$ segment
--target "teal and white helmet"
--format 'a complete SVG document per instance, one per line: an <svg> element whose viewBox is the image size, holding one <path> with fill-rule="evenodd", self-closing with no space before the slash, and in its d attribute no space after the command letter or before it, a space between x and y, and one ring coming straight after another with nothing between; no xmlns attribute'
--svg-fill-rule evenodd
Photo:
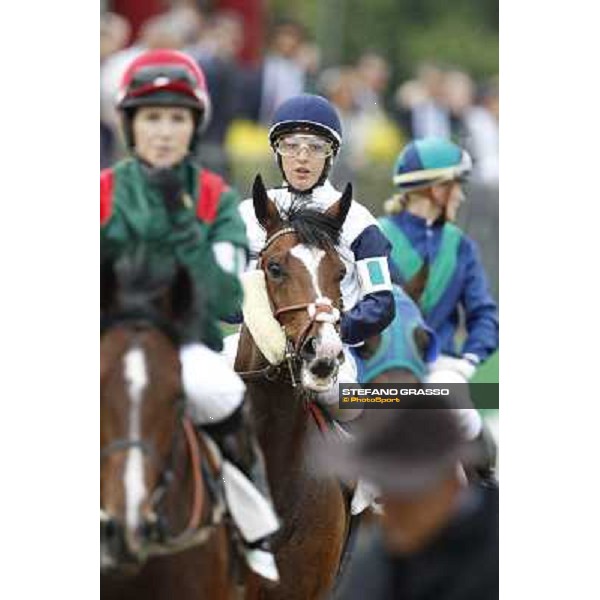
<svg viewBox="0 0 600 600"><path fill-rule="evenodd" d="M460 147L447 139L436 137L429 137L412 141L404 147L397 159L394 167L393 180L394 185L403 193L426 187L447 181L464 179L472 170L472 160L469 154Z"/></svg>

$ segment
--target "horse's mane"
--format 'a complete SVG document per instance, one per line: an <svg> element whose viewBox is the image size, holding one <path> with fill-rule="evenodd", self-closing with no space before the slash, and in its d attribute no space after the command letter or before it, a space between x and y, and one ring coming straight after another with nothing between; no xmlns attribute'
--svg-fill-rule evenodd
<svg viewBox="0 0 600 600"><path fill-rule="evenodd" d="M174 281L177 270L177 265L174 259L170 257L165 257L160 260L152 260L150 248L144 244L139 244L125 252L115 261L114 267L117 280L121 293L125 295L146 296L151 296L158 291L166 288Z"/></svg>
<svg viewBox="0 0 600 600"><path fill-rule="evenodd" d="M138 317L161 323L172 320L172 327L181 327L183 331L189 318L204 313L204 299L199 292L186 268L173 257L161 252L152 259L153 251L145 244L140 243L124 252L117 260L105 262L101 269L101 311L107 319L118 319Z"/></svg>
<svg viewBox="0 0 600 600"><path fill-rule="evenodd" d="M293 204L281 215L284 222L284 226L293 228L302 244L316 247L326 250L332 249L339 245L341 229L341 225L336 218L328 214L305 206L297 202Z"/></svg>

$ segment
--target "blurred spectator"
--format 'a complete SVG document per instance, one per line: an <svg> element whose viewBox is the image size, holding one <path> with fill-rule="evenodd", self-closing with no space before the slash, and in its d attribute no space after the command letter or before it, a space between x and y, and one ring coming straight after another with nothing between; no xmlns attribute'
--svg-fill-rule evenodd
<svg viewBox="0 0 600 600"><path fill-rule="evenodd" d="M305 91L308 93L316 93L317 85L321 63L321 51L318 45L313 41L306 41L300 45L296 55L296 62L305 75Z"/></svg>
<svg viewBox="0 0 600 600"><path fill-rule="evenodd" d="M334 184L343 185L349 181L355 181L360 171L369 163L391 161L402 145L401 135L394 123L389 119L383 108L383 102L378 94L383 91L382 66L378 57L375 62L378 66L374 69L369 65L368 70L373 86L367 89L365 82L365 70L361 76L357 69L351 67L331 68L323 72L319 80L319 91L329 98L339 112L344 132L345 142L332 170L331 179ZM359 101L362 93L363 104Z"/></svg>
<svg viewBox="0 0 600 600"><path fill-rule="evenodd" d="M201 34L205 19L205 14L196 6L191 3L182 2L177 4L163 16L170 22L170 26L176 31L181 38L183 47L193 44L198 40Z"/></svg>
<svg viewBox="0 0 600 600"><path fill-rule="evenodd" d="M224 11L216 14L208 20L205 30L194 46L186 48L186 52L196 60L204 71L212 99L213 113L207 129L203 135L203 143L200 147L198 157L204 166L224 176L229 177L229 160L224 144L226 135L232 121L240 111L239 105L241 101L242 91L240 80L241 71L236 58L243 44L243 24L236 12Z"/></svg>
<svg viewBox="0 0 600 600"><path fill-rule="evenodd" d="M105 60L110 56L123 48L130 36L131 28L127 20L120 15L110 12L106 12L101 15L100 34L101 39L100 46L100 59L102 63Z"/></svg>
<svg viewBox="0 0 600 600"><path fill-rule="evenodd" d="M474 99L474 84L471 78L466 72L456 69L451 69L444 74L443 83L443 100L450 116L451 138L457 143L463 145L468 145L466 140L468 133L466 129L466 120L468 113L472 106Z"/></svg>
<svg viewBox="0 0 600 600"><path fill-rule="evenodd" d="M420 138L432 136L451 138L451 130L450 115L445 105L444 72L442 68L433 63L423 63L417 69L417 80L425 95L423 99L415 103L410 110L409 128L408 135L413 138Z"/></svg>
<svg viewBox="0 0 600 600"><path fill-rule="evenodd" d="M417 105L424 103L428 99L427 92L422 83L415 79L406 81L399 86L395 92L393 102L394 114L400 126L407 136L412 137L413 133L412 118L413 112Z"/></svg>
<svg viewBox="0 0 600 600"><path fill-rule="evenodd" d="M386 92L389 80L390 72L388 62L379 54L372 52L366 52L359 59L356 67L358 79L360 83L357 94L356 101L359 108L366 111L383 113L385 111L384 96Z"/></svg>
<svg viewBox="0 0 600 600"><path fill-rule="evenodd" d="M451 70L446 73L445 80L445 92L446 104L450 112L452 125L453 137L457 142L465 145L472 154L474 159L473 180L479 182L490 185L498 184L499 168L499 159L498 122L492 111L497 109L497 87L489 86L481 95L480 104L475 105L475 85L468 74L460 70Z"/></svg>
<svg viewBox="0 0 600 600"><path fill-rule="evenodd" d="M490 600L498 598L498 487L491 483L466 484L459 462L466 466L478 457L476 447L465 441L456 412L443 407L451 405L441 398L424 396L418 401L407 400L400 409L371 411L367 422L352 445L334 447L325 456L330 468L349 481L368 472L370 480L380 488L384 513L381 526L371 526L360 550L352 557L335 599L342 600Z"/></svg>
<svg viewBox="0 0 600 600"><path fill-rule="evenodd" d="M356 99L358 83L356 72L352 67L340 67L326 69L320 76L317 87L318 91L330 100L338 112L344 134L344 142L332 168L331 178L333 182L342 185L355 179L357 171L364 162L364 133L357 107Z"/></svg>
<svg viewBox="0 0 600 600"><path fill-rule="evenodd" d="M106 12L101 15L100 41L101 78L107 60L124 47L130 35L131 28L126 19L116 13ZM100 116L100 167L104 168L113 163L116 155L117 138L113 126L113 116L112 109L107 111L106 102L103 101L101 91Z"/></svg>
<svg viewBox="0 0 600 600"><path fill-rule="evenodd" d="M487 186L498 186L499 180L499 92L497 78L486 83L480 92L478 102L470 111L466 120L466 125L470 138L470 144L475 157L474 174L474 179Z"/></svg>
<svg viewBox="0 0 600 600"><path fill-rule="evenodd" d="M259 68L247 73L243 94L244 100L243 112L245 116L268 126L277 107L285 100L301 93L305 90L306 80L305 66L301 64L302 59L301 52L306 39L306 34L302 25L294 20L281 20L274 26L268 51L262 63Z"/></svg>

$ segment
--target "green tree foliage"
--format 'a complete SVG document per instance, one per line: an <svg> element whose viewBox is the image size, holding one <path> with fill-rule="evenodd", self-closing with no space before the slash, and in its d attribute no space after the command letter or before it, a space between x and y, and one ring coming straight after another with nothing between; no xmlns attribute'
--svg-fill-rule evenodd
<svg viewBox="0 0 600 600"><path fill-rule="evenodd" d="M287 0L269 0L271 17L284 15L296 18L305 24L322 48L325 65L351 63L366 49L379 51L390 60L394 68L394 81L412 76L416 62L427 59L464 67L477 78L484 78L498 73L498 0L301 0L293 5Z"/></svg>

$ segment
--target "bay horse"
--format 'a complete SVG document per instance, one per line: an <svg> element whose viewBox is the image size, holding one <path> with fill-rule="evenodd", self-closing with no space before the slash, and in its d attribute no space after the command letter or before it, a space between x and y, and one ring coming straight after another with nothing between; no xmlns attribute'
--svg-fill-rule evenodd
<svg viewBox="0 0 600 600"><path fill-rule="evenodd" d="M246 322L242 325L234 369L244 378L260 443L265 457L268 477L276 510L283 522L273 544L281 581L274 589L260 588L254 597L264 600L315 600L327 597L332 591L342 567L345 546L352 528L348 493L336 478L324 478L314 464L309 446L318 426L311 415L320 413L314 410L315 392L328 389L334 384L343 352L339 331L339 320L342 307L340 284L346 271L336 248L341 230L352 201L352 187L348 185L340 199L324 213L306 208L293 208L283 217L269 197L259 175L253 186L254 213L266 233L266 242L260 254L258 266L268 299L263 308L285 333L285 357L278 365L270 364ZM394 372L394 381L418 382L418 378L407 369ZM379 341L373 340L374 350Z"/></svg>
<svg viewBox="0 0 600 600"><path fill-rule="evenodd" d="M189 276L182 268L166 268L160 273L151 273L143 252L139 248L135 254L104 265L101 272L101 376L100 380L101 446L101 599L106 600L196 599L227 600L234 597L231 547L221 493L206 482L216 481L217 468L207 443L198 439L184 409L178 347L180 329L193 305L193 287ZM202 478L210 470L214 478Z"/></svg>

